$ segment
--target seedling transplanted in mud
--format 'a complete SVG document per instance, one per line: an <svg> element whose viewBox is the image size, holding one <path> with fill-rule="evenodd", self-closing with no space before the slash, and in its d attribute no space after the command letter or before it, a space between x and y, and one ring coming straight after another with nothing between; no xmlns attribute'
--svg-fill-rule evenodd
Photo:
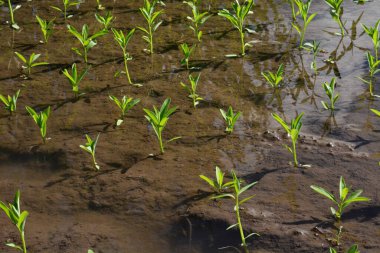
<svg viewBox="0 0 380 253"><path fill-rule="evenodd" d="M208 178L207 176L201 175L200 176L201 180L202 179L210 185L216 193L221 193L231 187L234 183L232 182L224 182L224 177L225 173L221 171L221 170L217 165L215 168L215 172L216 176L215 179Z"/></svg>
<svg viewBox="0 0 380 253"><path fill-rule="evenodd" d="M323 106L326 110L330 110L332 113L335 109L335 104L338 99L339 99L340 95L340 94L335 95L336 78L335 77L329 82L331 83L324 82L322 85L330 101L329 105L327 102L323 101L321 101L321 102Z"/></svg>
<svg viewBox="0 0 380 253"><path fill-rule="evenodd" d="M197 92L198 82L199 82L200 74L198 76L194 77L190 74L189 77L190 85L187 85L182 82L181 81L181 85L189 94L189 96L188 97L192 99L194 108L199 104L200 103L198 102L203 100L203 98L199 96L196 92Z"/></svg>
<svg viewBox="0 0 380 253"><path fill-rule="evenodd" d="M144 32L147 35L143 35L142 38L148 43L149 47L150 48L145 50L149 52L149 54L153 54L154 52L153 39L153 34L163 22L162 20L158 21L156 20L163 12L163 10L155 11L156 4L160 2L161 1L153 1L152 3L148 0L144 0L144 5L140 10L141 13L145 19L148 25L148 28L138 27L137 28Z"/></svg>
<svg viewBox="0 0 380 253"><path fill-rule="evenodd" d="M154 105L153 107L153 111L150 110L145 108L143 109L146 114L145 117L151 125L158 139L161 153L162 155L164 152L164 145L162 137L162 133L165 128L170 116L177 110L177 106L170 108L171 99L167 98L163 103L159 111ZM165 142L168 143L175 140L181 138L179 137L175 137Z"/></svg>
<svg viewBox="0 0 380 253"><path fill-rule="evenodd" d="M304 113L299 114L296 118L291 120L291 124L289 125L278 115L276 113L272 113L272 117L280 124L290 137L292 142L292 147L287 146L289 145L283 144L283 145L289 152L293 154L294 166L297 167L299 166L298 159L297 161L296 145L302 125L302 118L304 114Z"/></svg>
<svg viewBox="0 0 380 253"><path fill-rule="evenodd" d="M114 96L110 95L109 97L118 107L121 111L121 114L119 119L117 120L116 125L119 126L122 124L125 117L129 110L134 107L134 106L140 102L140 99L134 99L130 97L130 98L123 96L121 100L120 100Z"/></svg>
<svg viewBox="0 0 380 253"><path fill-rule="evenodd" d="M13 203L8 203L8 205L7 205L1 201L0 202L0 207L4 212L12 223L16 226L20 234L22 245L22 246L17 245L14 243L7 243L6 245L10 247L18 250L24 253L27 253L27 251L25 239L25 226L26 220L29 214L28 211L21 211L20 202L20 191L18 190L15 195Z"/></svg>
<svg viewBox="0 0 380 253"><path fill-rule="evenodd" d="M231 134L233 132L235 123L241 115L241 112L234 113L232 106L229 106L228 110L226 111L225 111L222 109L220 109L220 112L226 124L226 128L225 131L227 134Z"/></svg>
<svg viewBox="0 0 380 253"><path fill-rule="evenodd" d="M80 148L89 153L92 157L93 164L96 170L99 170L100 168L100 167L96 161L95 155L96 149L96 148L100 134L98 134L95 140L92 140L90 136L86 134L85 136L87 141L88 142L84 145L80 145Z"/></svg>
<svg viewBox="0 0 380 253"><path fill-rule="evenodd" d="M283 79L284 68L282 63L280 65L276 73L273 73L270 71L261 72L261 74L267 81L270 85L270 86L274 88L278 88L280 83Z"/></svg>
<svg viewBox="0 0 380 253"><path fill-rule="evenodd" d="M376 59L376 56L373 56L370 52L366 52L367 61L369 66L369 80L365 80L364 78L358 77L358 78L369 86L369 90L370 96L376 97L380 97L379 96L374 94L373 90L373 84L375 75L380 72L380 60Z"/></svg>
<svg viewBox="0 0 380 253"><path fill-rule="evenodd" d="M110 27L112 23L115 19L112 15L110 11L107 11L106 15L104 17L102 16L98 13L95 14L95 17L98 22L103 25L103 29L106 30L108 30Z"/></svg>
<svg viewBox="0 0 380 253"><path fill-rule="evenodd" d="M36 18L40 26L40 28L43 34L45 44L46 43L47 43L50 36L52 35L54 26L54 19L50 20L51 21L45 20L44 20L37 15L36 14Z"/></svg>
<svg viewBox="0 0 380 253"><path fill-rule="evenodd" d="M359 245L354 245L350 247L347 251L347 253L360 253L358 246ZM334 248L330 248L329 251L331 253L337 253L339 252L335 249Z"/></svg>
<svg viewBox="0 0 380 253"><path fill-rule="evenodd" d="M132 59L131 55L127 51L127 47L129 42L133 35L135 31L135 29L130 30L128 33L124 34L122 30L119 30L119 31L113 28L112 29L112 33L113 31L115 41L118 43L121 48L123 52L123 56L125 71L127 77L130 84L134 84L132 81L130 75L128 67L128 61L132 60ZM140 84L135 84L137 86L143 86Z"/></svg>
<svg viewBox="0 0 380 253"><path fill-rule="evenodd" d="M189 47L187 43L182 43L184 44L180 44L180 48L182 53L183 53L184 57L185 58L181 59L181 65L186 65L186 68L189 69L189 60L191 55L195 49L196 48L196 44L192 45L194 46Z"/></svg>
<svg viewBox="0 0 380 253"><path fill-rule="evenodd" d="M309 11L312 0L308 0L305 2L302 0L294 0L294 1L298 8L298 13L300 14L303 21L303 25L302 27L296 22L292 22L292 26L296 29L300 36L300 43L299 47L302 48L304 43L304 39L307 28L310 23L314 18L317 14L318 13L314 13L310 15L309 16Z"/></svg>
<svg viewBox="0 0 380 253"><path fill-rule="evenodd" d="M211 198L213 199L228 198L233 199L235 203L234 207L237 223L228 227L227 230L237 227L238 227L241 239L242 245L244 247L248 246L247 245L245 240L254 235L259 235L256 233L252 233L246 236L245 236L243 228L242 221L241 223L240 211L242 204L246 202L254 197L254 195L252 195L241 200L240 199L241 195L246 191L253 187L258 182L254 182L247 185L243 187L241 186L242 181L237 177L235 172L232 169L231 174L233 178L233 179L231 187L233 189L233 193L227 193L221 194Z"/></svg>
<svg viewBox="0 0 380 253"><path fill-rule="evenodd" d="M26 106L26 109L30 115L34 120L38 127L39 127L41 136L44 144L45 143L46 143L47 122L48 118L49 118L51 109L50 106L43 110L38 113L32 108L28 106Z"/></svg>
<svg viewBox="0 0 380 253"><path fill-rule="evenodd" d="M17 105L17 100L19 96L20 92L20 90L18 90L15 95L12 96L8 95L7 97L0 94L0 99L3 103L6 110L10 112L11 114L16 111Z"/></svg>
<svg viewBox="0 0 380 253"><path fill-rule="evenodd" d="M231 24L239 31L241 42L241 55L244 56L246 52L246 47L250 47L253 45L250 43L245 43L245 40L244 35L245 37L244 23L246 19L247 15L252 13L251 10L254 5L254 4L253 0L247 0L242 4L240 4L238 0L235 0L235 2L231 4L234 11L232 14L229 10L225 9L218 11L218 15L223 17L230 21Z"/></svg>
<svg viewBox="0 0 380 253"><path fill-rule="evenodd" d="M87 24L84 24L81 33L80 33L72 26L71 25L67 25L68 30L72 35L76 37L81 44L82 46L83 52L82 52L77 48L73 48L71 49L79 55L82 56L86 64L88 61L88 51L92 48L97 45L97 41L95 39L108 33L108 31L103 29L90 36L89 33L89 28Z"/></svg>
<svg viewBox="0 0 380 253"><path fill-rule="evenodd" d="M70 6L75 6L81 3L79 2L81 1L66 0L62 0L63 4L63 9L60 8L55 6L49 6L55 10L59 11L64 17L65 22L66 20L66 19L71 17L72 15L67 16L67 11Z"/></svg>
<svg viewBox="0 0 380 253"><path fill-rule="evenodd" d="M378 51L380 47L380 33L379 35L380 18L373 27L367 26L363 24L362 25L363 28L366 34L371 38L373 45L375 53L375 59L377 60L379 59L378 55Z"/></svg>
<svg viewBox="0 0 380 253"><path fill-rule="evenodd" d="M316 58L320 51L320 43L314 40L311 42L304 43L303 48L307 50L312 52L313 54L313 60L311 64L311 69L314 70L315 74L318 74L318 70L316 62Z"/></svg>
<svg viewBox="0 0 380 253"><path fill-rule="evenodd" d="M351 193L350 194L350 189L346 184L344 179L341 175L340 179L339 188L339 198L336 198L334 195L323 188L318 186L312 185L311 186L312 189L316 192L329 199L334 203L337 205L337 209L330 207L330 209L334 217L339 221L340 221L343 214L344 209L354 202L366 202L370 201L370 199L366 197L362 197L361 195L363 191L362 190L358 190Z"/></svg>
<svg viewBox="0 0 380 253"><path fill-rule="evenodd" d="M14 16L14 12L20 8L21 8L21 5L16 5L14 8L12 5L11 0L8 0L8 7L10 15L11 21L10 23L12 28L16 30L19 30L20 28L16 22L15 21Z"/></svg>
<svg viewBox="0 0 380 253"><path fill-rule="evenodd" d="M37 54L33 53L31 54L28 60L24 56L17 52L15 52L16 55L25 65L22 66L22 68L27 70L27 76L30 76L31 72L31 69L35 67L44 65L48 65L50 63L44 62L36 62L41 55L42 54Z"/></svg>
<svg viewBox="0 0 380 253"><path fill-rule="evenodd" d="M72 87L72 91L74 92L75 97L78 97L79 93L79 84L87 73L87 69L85 69L82 73L78 73L77 67L76 63L74 63L71 68L71 75L67 69L65 69L63 70L63 74L66 76L70 83Z"/></svg>
<svg viewBox="0 0 380 253"><path fill-rule="evenodd" d="M343 13L343 7L341 7L342 4L344 0L325 0L325 2L330 8L330 13L332 17L338 24L341 32L338 35L344 36L345 34L345 29L342 22L341 18Z"/></svg>
<svg viewBox="0 0 380 253"><path fill-rule="evenodd" d="M192 10L193 17L187 16L187 19L193 24L188 26L194 33L194 34L199 42L201 42L201 40L203 33L200 29L200 27L213 15L209 15L208 11L200 13L198 5L201 3L200 2L199 0L194 0L190 1L184 1L184 3L188 5Z"/></svg>

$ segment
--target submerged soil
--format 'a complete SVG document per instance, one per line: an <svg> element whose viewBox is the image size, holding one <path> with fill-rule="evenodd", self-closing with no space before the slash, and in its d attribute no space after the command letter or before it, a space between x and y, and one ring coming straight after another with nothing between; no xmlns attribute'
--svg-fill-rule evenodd
<svg viewBox="0 0 380 253"><path fill-rule="evenodd" d="M312 54L298 50L298 36L291 25L291 11L286 1L259 1L247 25L256 32L247 36L247 41L254 40L254 45L244 58L230 59L223 55L239 52L239 38L228 22L214 14L205 25L203 40L192 59L193 73L202 72L198 92L205 100L195 110L179 82L187 82L188 71L180 66L181 55L177 46L183 42L194 43L193 35L187 26L186 16L191 12L181 1L167 1L162 26L157 30L155 43L156 53L151 57L145 54L141 33L136 32L128 48L134 59L128 63L133 79L144 86L139 88L129 85L125 76L114 77L115 72L123 68L121 51L110 34L98 39L98 45L89 52L91 70L80 85L83 96L75 100L68 83L61 71L76 61L81 71L86 66L70 49L79 43L67 32L62 18L58 17L54 33L48 44L40 44L41 34L33 16L37 15L49 19L59 15L48 6L62 2L41 1L21 2L22 8L16 12L16 19L22 30L12 32L4 22L8 19L7 8L1 8L0 74L1 94L12 94L21 88L17 114L10 116L3 110L0 120L0 199L10 201L17 189L21 190L22 208L30 212L26 226L26 238L29 252L87 252L88 247L103 253L127 252L190 253L238 252L240 239L237 230L224 230L236 222L231 201L212 201L210 188L198 178L201 173L212 178L216 164L226 171L233 169L248 183L259 181L247 194L256 194L255 198L245 204L241 214L246 231L261 234L250 239L249 252L327 252L337 227L330 214L328 200L319 196L310 189L311 184L322 186L337 194L339 177L344 176L348 184L355 189L362 189L371 202L351 205L343 217L342 247L346 248L355 243L360 245L361 252L370 253L380 252L380 210L379 187L380 174L377 161L380 157L380 120L368 110L380 107L379 99L369 99L367 88L356 76L367 76L365 51L373 46L359 24L374 24L380 13L379 3L375 1L358 6L351 1L344 3L344 19L348 34L344 38L334 35L339 26L331 19L326 3L314 1L310 11L319 13L308 29L306 40L319 40L323 51L317 58L319 73L316 77L310 68ZM168 139L177 135L183 138L168 144L164 155L158 155L158 146L153 131L148 125L142 109L161 104L168 96L179 109L169 120L164 136ZM305 112L304 123L298 147L299 159L302 164L310 164L311 168L295 169L289 163L291 156L281 145L288 140L271 116L273 111L290 120L296 113ZM145 24L138 10L143 1L115 1L102 1L116 18L114 28L128 29ZM94 31L101 28L94 19L95 1L86 1L72 11L73 17L67 21L78 29L85 23ZM48 143L41 144L38 129L24 109L27 104L39 110L52 105L52 112L48 122ZM14 50L28 55L33 52L42 54L41 60L48 61L50 65L34 69L30 79L26 80L20 76L20 62L14 57ZM341 96L335 117L323 110L320 101L327 99L320 84L337 76L337 91ZM119 128L114 125L119 113L108 97L111 93L118 97L125 95L142 99L132 110ZM260 71L275 70L281 62L285 67L284 87L275 92L261 78ZM93 170L90 157L78 147L85 142L84 134L100 135L97 151L97 159L101 168L99 172ZM2 215L0 219L0 252L12 252L3 243L20 240L14 226ZM230 106L242 112L233 134L226 136L219 109ZM217 10L229 6L229 1L204 1L202 6L215 14ZM335 63L323 62L330 57L335 59Z"/></svg>

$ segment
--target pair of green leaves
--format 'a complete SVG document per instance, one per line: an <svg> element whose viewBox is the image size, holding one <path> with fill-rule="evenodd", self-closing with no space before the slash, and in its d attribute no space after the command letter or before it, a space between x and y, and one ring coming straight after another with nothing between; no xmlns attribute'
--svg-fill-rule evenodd
<svg viewBox="0 0 380 253"><path fill-rule="evenodd" d="M72 90L76 97L79 93L79 84L83 79L85 75L86 75L88 70L86 68L82 73L78 73L78 71L76 63L74 63L71 68L71 74L70 74L68 69L64 69L62 73L66 76L70 83L72 87Z"/></svg>
<svg viewBox="0 0 380 253"><path fill-rule="evenodd" d="M199 104L199 102L203 100L203 98L199 96L196 92L197 92L198 83L200 78L200 73L198 76L194 77L190 74L189 77L190 85L186 85L185 83L181 82L181 86L189 93L189 96L188 97L192 99L194 108Z"/></svg>
<svg viewBox="0 0 380 253"><path fill-rule="evenodd" d="M37 62L38 58L42 55L41 54L37 54L33 53L29 56L29 59L27 59L21 54L17 52L15 52L16 56L26 65L23 65L22 67L27 70L27 74L30 75L31 73L31 69L35 67L44 65L48 65L50 63L44 62Z"/></svg>
<svg viewBox="0 0 380 253"><path fill-rule="evenodd" d="M93 164L96 170L99 170L100 168L100 167L96 161L95 155L97 143L98 143L99 136L100 134L97 135L96 139L93 140L90 136L86 134L85 136L87 141L85 144L86 145L80 145L80 148L87 152L91 154L93 162Z"/></svg>
<svg viewBox="0 0 380 253"><path fill-rule="evenodd" d="M28 106L26 106L26 109L30 115L32 117L39 128L40 129L40 133L44 143L46 142L47 123L47 121L50 115L51 107L49 106L45 109L41 111L38 113L32 108Z"/></svg>
<svg viewBox="0 0 380 253"><path fill-rule="evenodd" d="M109 97L118 107L121 111L121 115L119 119L117 121L116 125L119 126L121 125L127 112L137 104L140 102L140 99L134 99L131 97L129 97L123 96L121 100L120 100L116 97L112 95L109 96Z"/></svg>
<svg viewBox="0 0 380 253"><path fill-rule="evenodd" d="M184 44L180 44L180 48L185 58L181 59L181 65L186 65L186 68L189 69L189 61L190 57L194 51L197 45L195 44L190 47L189 46L187 43L182 43Z"/></svg>
<svg viewBox="0 0 380 253"><path fill-rule="evenodd" d="M216 193L220 193L229 188L233 185L233 181L224 183L224 177L225 173L221 171L221 170L217 165L215 168L215 179L208 178L207 176L201 175L200 174L200 178L204 180L206 182L213 188Z"/></svg>
<svg viewBox="0 0 380 253"><path fill-rule="evenodd" d="M336 78L335 77L329 82L331 83L324 82L322 85L323 89L325 90L326 94L330 100L330 104L326 103L327 102L321 101L321 102L323 106L326 110L334 111L335 109L335 104L338 99L339 99L340 95L340 94L335 95Z"/></svg>
<svg viewBox="0 0 380 253"><path fill-rule="evenodd" d="M0 94L0 99L3 103L6 110L7 110L11 113L16 111L17 105L17 100L19 96L20 92L20 90L18 90L15 95L10 96L9 94L7 97Z"/></svg>
<svg viewBox="0 0 380 253"><path fill-rule="evenodd" d="M225 132L229 134L230 134L233 132L235 124L238 119L241 116L241 112L234 113L232 106L229 106L228 110L226 111L225 111L222 109L220 109L220 112L226 124L226 127Z"/></svg>
<svg viewBox="0 0 380 253"><path fill-rule="evenodd" d="M54 26L54 19L49 21L41 18L37 15L36 14L36 18L40 26L40 28L43 34L45 44L46 43L47 43L50 36L52 35Z"/></svg>
<svg viewBox="0 0 380 253"><path fill-rule="evenodd" d="M279 68L278 68L277 72L274 73L270 71L262 72L261 73L261 74L271 86L272 87L274 88L278 88L281 81L283 80L283 76L284 70L283 64L280 64Z"/></svg>

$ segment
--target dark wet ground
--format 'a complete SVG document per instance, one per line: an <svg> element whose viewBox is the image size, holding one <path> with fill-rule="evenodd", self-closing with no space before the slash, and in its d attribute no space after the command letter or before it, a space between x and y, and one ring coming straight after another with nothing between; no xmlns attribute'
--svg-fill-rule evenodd
<svg viewBox="0 0 380 253"><path fill-rule="evenodd" d="M5 24L0 27L0 68L1 94L11 94L21 88L17 113L10 118L3 110L0 121L0 200L10 200L17 189L22 191L22 207L30 212L26 228L26 237L30 252L85 252L89 247L98 252L179 252L183 253L236 252L234 248L218 249L227 246L239 247L238 231L225 231L226 227L235 223L232 203L209 201L209 188L199 179L198 174L214 176L214 166L218 165L224 170L234 169L247 182L260 181L249 193L257 196L246 204L242 214L247 232L253 231L262 235L250 241L250 252L327 252L333 230L328 201L317 196L308 186L315 184L337 192L339 176L343 175L348 183L372 199L370 203L353 205L343 218L344 231L342 241L343 245L359 244L362 252L380 252L380 227L379 173L377 162L380 157L379 133L380 121L368 108L380 108L379 99L369 99L366 86L357 77L368 73L364 51L372 46L359 23L373 25L379 17L379 3L375 1L360 6L346 0L343 17L349 34L343 39L328 32L338 32L336 23L331 20L328 8L322 1L313 1L312 12L318 12L316 19L309 27L305 40L319 40L324 51L318 57L319 74L315 79L310 69L311 55L297 48L298 36L291 25L291 13L286 1L259 1L247 23L257 32L246 39L257 41L244 59L227 59L224 55L240 51L238 35L224 19L213 16L204 27L203 41L193 58L192 65L201 68L199 92L206 100L195 111L179 84L187 79L188 71L180 67L178 44L183 42L194 43L193 36L185 21L190 10L179 1L167 1L163 25L157 31L156 54L151 57L144 54L141 33L136 33L128 47L134 58L129 64L133 79L145 86L138 88L130 86L124 76L114 78L115 72L123 68L120 50L110 34L99 39L98 44L88 55L92 67L79 88L87 94L77 101L73 99L71 87L60 71L77 61L81 70L85 67L80 58L69 50L78 43L66 30L62 18L58 18L54 33L47 45L39 43L42 36L33 16L37 14L50 19L57 15L48 5L60 5L61 1L20 2L23 6L15 15L22 30L13 32ZM182 136L180 140L169 144L165 155L152 158L149 154L158 152L158 143L144 116L142 109L161 104L168 96L180 110L170 118L165 137ZM292 158L281 145L283 132L270 116L273 111L290 120L297 113L306 112L298 151L301 163L313 165L308 169L293 169L288 163ZM102 1L116 18L114 27L125 30L144 23L138 10L143 1ZM40 108L52 105L52 115L48 122L48 143L41 146L38 130L24 109L25 104ZM337 90L341 95L333 125L328 112L323 111L320 101L327 99L320 85L334 76L338 78ZM112 127L119 113L108 98L109 94L119 96L126 95L141 98L141 103L131 110L121 128ZM34 69L30 81L20 77L20 64L13 54L14 50L28 55L34 52L42 54L41 59L49 62L50 66ZM95 1L82 3L68 22L78 28L87 23L92 31L101 28L94 19ZM219 109L231 105L243 113L232 136L225 136ZM90 157L79 149L87 132L93 136L101 132L97 152L97 159L101 167L99 172L93 172ZM275 70L281 62L285 67L285 86L275 94L264 81L260 71ZM19 240L15 228L2 216L1 220L0 241ZM226 6L229 1L210 1L213 13ZM8 19L6 8L1 8L0 19L3 23ZM322 61L334 55L337 63L331 66ZM0 244L0 251L11 251Z"/></svg>

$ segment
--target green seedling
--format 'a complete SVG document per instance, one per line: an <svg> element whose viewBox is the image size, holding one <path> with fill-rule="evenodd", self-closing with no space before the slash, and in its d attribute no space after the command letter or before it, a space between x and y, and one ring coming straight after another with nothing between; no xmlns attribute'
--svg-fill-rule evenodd
<svg viewBox="0 0 380 253"><path fill-rule="evenodd" d="M231 134L233 132L235 123L241 115L241 112L234 113L233 110L233 109L230 105L229 108L226 112L222 109L220 109L220 112L226 124L226 128L225 131L227 134Z"/></svg>
<svg viewBox="0 0 380 253"><path fill-rule="evenodd" d="M251 10L254 5L254 4L253 0L247 0L243 3L245 4L240 4L238 0L235 0L235 2L231 4L234 11L232 14L229 10L225 9L218 11L218 15L223 17L230 21L231 24L239 31L241 42L241 55L244 56L246 52L246 47L250 47L253 45L249 43L245 43L245 36L244 25L246 18L248 14L252 13Z"/></svg>
<svg viewBox="0 0 380 253"><path fill-rule="evenodd" d="M6 110L10 112L11 114L16 111L17 105L17 100L19 96L20 92L20 90L18 90L15 95L11 96L9 95L6 97L0 94L0 99L3 103Z"/></svg>
<svg viewBox="0 0 380 253"><path fill-rule="evenodd" d="M308 26L317 14L318 13L314 13L310 15L309 16L309 11L312 0L308 0L305 2L302 0L294 0L298 8L298 12L301 16L303 21L303 25L302 27L298 24L295 22L292 23L293 27L296 29L300 36L300 46L298 47L302 48L303 46L305 34Z"/></svg>
<svg viewBox="0 0 380 253"><path fill-rule="evenodd" d="M203 33L200 29L200 27L212 16L211 14L210 16L208 12L202 12L202 14L199 10L197 0L193 1L184 1L192 10L193 17L187 16L187 19L191 22L191 26L190 24L189 27L194 33L194 34L199 42L201 42L201 40Z"/></svg>
<svg viewBox="0 0 380 253"><path fill-rule="evenodd" d="M290 137L292 142L292 147L287 146L289 145L283 144L283 145L289 152L293 154L294 166L297 167L299 166L298 159L297 161L296 145L302 125L302 118L304 114L304 113L299 114L296 118L291 120L291 124L289 125L278 115L276 113L272 113L272 117L280 124Z"/></svg>
<svg viewBox="0 0 380 253"><path fill-rule="evenodd" d="M28 106L26 106L26 109L30 115L34 120L38 127L39 127L41 136L44 144L45 143L46 143L47 122L48 118L49 118L51 109L50 106L46 108L46 109L39 112L39 114L32 108Z"/></svg>
<svg viewBox="0 0 380 253"><path fill-rule="evenodd" d="M343 7L341 7L342 4L344 0L325 0L325 2L330 8L330 14L334 20L335 21L338 23L341 33L337 35L339 35L344 36L345 32L345 30L341 19L343 12Z"/></svg>
<svg viewBox="0 0 380 253"><path fill-rule="evenodd" d="M221 170L217 165L215 168L215 175L216 175L215 179L212 179L207 177L203 175L200 175L201 180L202 179L210 185L216 193L221 193L229 188L233 185L233 182L224 182L224 177L225 173L221 171Z"/></svg>
<svg viewBox="0 0 380 253"><path fill-rule="evenodd" d="M80 33L72 26L71 25L67 25L68 31L74 36L78 39L82 46L83 50L83 52L82 52L77 48L72 48L73 51L84 58L85 63L89 62L88 61L88 51L92 48L97 45L97 41L95 39L108 33L108 31L103 29L90 36L89 33L89 28L87 24L84 24L81 33Z"/></svg>
<svg viewBox="0 0 380 253"><path fill-rule="evenodd" d="M62 73L66 76L70 83L72 87L72 91L74 92L76 98L79 94L79 85L82 80L87 73L88 70L86 68L82 73L78 73L76 63L74 63L71 68L71 75L68 70L69 69L64 69Z"/></svg>
<svg viewBox="0 0 380 253"><path fill-rule="evenodd" d="M37 54L33 53L31 54L28 60L24 56L17 52L15 52L16 55L25 65L22 66L22 68L27 70L27 74L29 77L31 73L31 69L35 67L44 65L48 65L50 63L44 62L36 62L37 60L41 55L42 54Z"/></svg>
<svg viewBox="0 0 380 253"><path fill-rule="evenodd" d="M366 202L370 201L370 199L366 197L362 197L361 195L363 191L361 190L354 191L353 193L350 193L350 189L346 184L344 179L341 175L340 179L339 188L339 198L336 198L334 195L323 188L318 186L312 185L311 188L316 192L329 199L334 203L337 205L337 209L330 207L330 209L334 217L339 221L340 221L343 214L343 211L351 204L355 202Z"/></svg>
<svg viewBox="0 0 380 253"><path fill-rule="evenodd" d="M358 250L358 245L354 245L350 247L347 251L347 253L360 253L359 248ZM338 253L338 251L336 249L332 248L328 249L330 250L330 253Z"/></svg>
<svg viewBox="0 0 380 253"><path fill-rule="evenodd" d="M148 44L150 49L145 49L151 54L155 53L154 52L153 39L153 34L163 22L162 20L157 21L157 19L163 12L163 10L157 11L155 11L155 8L156 4L160 1L153 1L152 3L148 0L144 0L144 5L140 10L141 13L145 19L148 25L148 28L138 27L137 28L144 32L147 35L143 35L142 37Z"/></svg>
<svg viewBox="0 0 380 253"><path fill-rule="evenodd" d="M99 170L100 168L100 167L96 161L95 154L97 144L99 137L100 134L98 134L95 140L92 140L90 136L86 134L85 136L86 136L87 143L84 145L80 145L80 148L87 152L91 154L93 162L93 164L96 170Z"/></svg>
<svg viewBox="0 0 380 253"><path fill-rule="evenodd" d="M238 227L240 234L242 245L244 247L248 246L247 245L245 240L254 235L259 235L256 233L252 233L246 236L245 236L243 228L242 221L241 223L240 211L242 204L246 202L254 197L254 195L252 195L241 200L241 195L246 191L253 187L258 182L254 182L247 185L243 187L241 186L242 181L237 177L235 172L231 170L231 172L233 179L232 183L233 193L229 193L221 194L217 196L213 197L213 199L226 198L230 198L234 200L235 204L234 209L236 216L237 223L228 227L227 230L237 227Z"/></svg>
<svg viewBox="0 0 380 253"><path fill-rule="evenodd" d="M261 74L273 88L278 88L280 83L283 79L284 68L282 63L280 65L276 73L272 73L271 71L261 72Z"/></svg>
<svg viewBox="0 0 380 253"><path fill-rule="evenodd" d="M189 96L188 97L192 99L194 108L200 103L198 102L203 100L203 98L201 97L196 93L199 80L200 76L200 73L197 77L193 77L190 73L189 77L190 85L187 85L182 82L181 81L181 85L189 94Z"/></svg>
<svg viewBox="0 0 380 253"><path fill-rule="evenodd" d="M40 28L43 34L45 44L46 43L47 43L50 36L52 35L54 26L54 19L49 21L48 20L44 20L38 16L36 16L36 18L40 26Z"/></svg>
<svg viewBox="0 0 380 253"><path fill-rule="evenodd" d="M122 30L117 30L112 28L112 33L113 31L115 41L118 43L121 48L123 52L123 56L124 62L125 72L127 76L128 80L130 84L133 84L130 75L128 68L128 61L132 60L132 59L131 55L127 51L127 47L129 42L135 31L135 29L130 30L128 33L124 34ZM140 86L142 85L137 85Z"/></svg>
<svg viewBox="0 0 380 253"><path fill-rule="evenodd" d="M99 10L103 10L106 8L101 4L100 0L96 0L97 4L97 9Z"/></svg>
<svg viewBox="0 0 380 253"><path fill-rule="evenodd" d="M312 52L313 56L313 60L311 64L311 69L315 71L315 74L318 74L318 70L316 60L316 58L320 51L320 43L314 40L311 42L304 43L303 48L311 52Z"/></svg>
<svg viewBox="0 0 380 253"><path fill-rule="evenodd" d="M143 109L146 114L145 117L151 125L158 139L161 153L162 155L164 152L164 146L162 137L162 133L165 128L165 127L170 116L177 110L177 106L170 108L171 99L167 98L163 103L159 111L154 105L153 107L153 111L152 111L148 109ZM167 143L180 138L181 137L175 137L166 142Z"/></svg>
<svg viewBox="0 0 380 253"><path fill-rule="evenodd" d="M6 245L10 247L18 250L24 253L27 253L27 251L25 239L25 226L26 220L29 214L28 211L21 211L20 202L20 190L18 190L15 195L13 203L8 203L8 205L0 201L0 207L4 212L9 219L17 228L20 234L21 239L22 243L22 246L17 245L14 243L7 243Z"/></svg>
<svg viewBox="0 0 380 253"><path fill-rule="evenodd" d="M63 9L60 8L55 6L49 6L52 8L55 10L56 10L63 14L65 20L66 22L66 19L71 17L73 15L68 16L67 13L68 8L71 6L75 6L81 3L79 1L67 0L62 0L63 4Z"/></svg>
<svg viewBox="0 0 380 253"><path fill-rule="evenodd" d="M375 75L380 72L380 60L377 60L375 55L374 57L370 52L366 52L367 60L369 67L369 80L366 80L360 77L358 77L360 80L369 85L369 91L371 96L374 96L379 97L373 93L373 80Z"/></svg>
<svg viewBox="0 0 380 253"><path fill-rule="evenodd" d="M103 25L103 29L106 30L108 30L110 27L112 23L115 19L112 15L110 11L107 11L106 15L104 17L102 16L98 13L95 14L95 17L98 22Z"/></svg>
<svg viewBox="0 0 380 253"><path fill-rule="evenodd" d="M196 44L190 47L185 43L181 44L180 43L180 48L185 58L181 59L181 65L186 65L186 68L189 69L189 60L191 55L195 49L196 48Z"/></svg>
<svg viewBox="0 0 380 253"><path fill-rule="evenodd" d="M121 113L120 117L117 121L116 125L119 126L121 125L124 119L124 118L130 109L140 102L140 99L134 99L130 97L130 98L123 96L121 100L120 100L114 96L110 95L109 98L118 106L121 111Z"/></svg>
<svg viewBox="0 0 380 253"><path fill-rule="evenodd" d="M338 99L340 96L340 94L335 95L336 78L331 78L333 79L329 82L331 83L324 82L322 85L322 86L326 93L330 101L330 104L326 103L328 102L321 101L321 102L323 106L326 110L334 111L335 109L335 104Z"/></svg>
<svg viewBox="0 0 380 253"><path fill-rule="evenodd" d="M14 12L20 8L21 8L21 5L17 5L13 8L11 1L12 0L8 0L8 7L10 15L11 21L11 27L16 30L19 30L20 28L16 22L15 21L14 16Z"/></svg>
<svg viewBox="0 0 380 253"><path fill-rule="evenodd" d="M379 59L378 55L378 51L380 47L380 33L379 35L380 18L376 23L374 27L370 27L363 24L362 25L363 28L365 32L371 39L374 47L375 55L375 59Z"/></svg>

